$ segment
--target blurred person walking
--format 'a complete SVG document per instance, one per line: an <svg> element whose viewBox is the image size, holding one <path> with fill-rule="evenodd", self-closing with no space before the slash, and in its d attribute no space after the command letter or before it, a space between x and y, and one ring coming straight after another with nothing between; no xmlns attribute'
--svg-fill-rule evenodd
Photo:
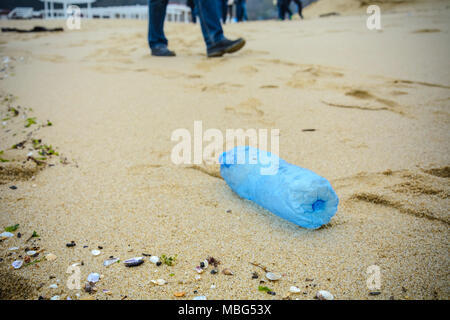
<svg viewBox="0 0 450 320"><path fill-rule="evenodd" d="M196 11L194 0L187 0L186 3L186 4L191 10L192 23L196 24L197 20L197 17L198 13Z"/></svg>
<svg viewBox="0 0 450 320"><path fill-rule="evenodd" d="M246 0L235 0L236 10L236 14L237 22L247 21L248 19L246 7Z"/></svg>
<svg viewBox="0 0 450 320"><path fill-rule="evenodd" d="M241 38L234 40L229 40L224 36L217 7L217 1L209 0L194 0L195 7L199 15L201 28L207 51L207 57L220 57L227 53L233 53L241 49L245 44L245 40ZM167 57L176 56L175 52L168 49L168 41L164 33L164 24L168 0L148 0L149 19L148 28L148 41L152 56L162 56Z"/></svg>
<svg viewBox="0 0 450 320"><path fill-rule="evenodd" d="M228 0L217 0L220 2L218 3L219 9L219 15L221 18L223 24L225 24L227 19L227 18Z"/></svg>

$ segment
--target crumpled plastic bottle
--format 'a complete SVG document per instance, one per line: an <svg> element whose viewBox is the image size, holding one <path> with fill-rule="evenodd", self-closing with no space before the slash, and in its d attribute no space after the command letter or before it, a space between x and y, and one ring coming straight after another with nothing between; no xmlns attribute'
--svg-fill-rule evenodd
<svg viewBox="0 0 450 320"><path fill-rule="evenodd" d="M221 175L234 192L241 197L252 201L275 214L304 228L316 229L330 221L337 211L339 199L328 180L307 169L302 168L289 163L269 152L260 150L249 146L238 146L222 154L219 158Z"/></svg>

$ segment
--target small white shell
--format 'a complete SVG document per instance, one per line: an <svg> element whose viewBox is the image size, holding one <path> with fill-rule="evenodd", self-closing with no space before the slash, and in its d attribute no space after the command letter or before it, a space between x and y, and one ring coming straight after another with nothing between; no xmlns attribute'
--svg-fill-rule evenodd
<svg viewBox="0 0 450 320"><path fill-rule="evenodd" d="M14 234L10 232L4 232L0 234L0 238L9 238L14 236Z"/></svg>
<svg viewBox="0 0 450 320"><path fill-rule="evenodd" d="M135 257L124 261L124 264L128 267L132 267L141 265L144 261L143 257Z"/></svg>
<svg viewBox="0 0 450 320"><path fill-rule="evenodd" d="M149 261L155 264L159 262L160 260L158 256L152 256L148 259L151 260Z"/></svg>
<svg viewBox="0 0 450 320"><path fill-rule="evenodd" d="M334 300L334 296L329 292L324 290L321 290L317 292L316 297L320 300Z"/></svg>
<svg viewBox="0 0 450 320"><path fill-rule="evenodd" d="M49 300L60 300L60 296L58 295L56 295L54 296Z"/></svg>
<svg viewBox="0 0 450 320"><path fill-rule="evenodd" d="M56 284L51 284L49 287L49 288L56 289L58 288L58 285Z"/></svg>
<svg viewBox="0 0 450 320"><path fill-rule="evenodd" d="M30 250L26 252L27 255L32 256L36 255L36 251L32 250Z"/></svg>
<svg viewBox="0 0 450 320"><path fill-rule="evenodd" d="M299 288L295 286L291 286L289 291L292 293L300 293L301 291Z"/></svg>
<svg viewBox="0 0 450 320"><path fill-rule="evenodd" d="M196 275L195 277L195 281L196 279L197 281L201 279L201 276L200 275Z"/></svg>
<svg viewBox="0 0 450 320"><path fill-rule="evenodd" d="M99 281L100 279L100 275L97 273L92 273L88 275L87 280L87 281L91 283L95 283Z"/></svg>
<svg viewBox="0 0 450 320"><path fill-rule="evenodd" d="M14 251L19 249L19 247L18 247L12 247L7 250Z"/></svg>
<svg viewBox="0 0 450 320"><path fill-rule="evenodd" d="M151 280L151 282L160 286L161 286L167 283L167 281L163 279L159 279L155 280Z"/></svg>
<svg viewBox="0 0 450 320"><path fill-rule="evenodd" d="M192 299L194 300L207 300L206 296L197 296Z"/></svg>
<svg viewBox="0 0 450 320"><path fill-rule="evenodd" d="M105 260L103 263L104 266L107 267L108 267L113 264L117 262L118 260L119 262L119 258L112 258Z"/></svg>
<svg viewBox="0 0 450 320"><path fill-rule="evenodd" d="M102 251L98 250L95 249L91 251L91 254L95 256L97 256L101 254L101 252Z"/></svg>
<svg viewBox="0 0 450 320"><path fill-rule="evenodd" d="M204 272L204 269L199 266L197 266L196 268L195 266L195 271L200 274Z"/></svg>
<svg viewBox="0 0 450 320"><path fill-rule="evenodd" d="M203 261L204 265L205 270L209 265L208 260L205 260Z"/></svg>
<svg viewBox="0 0 450 320"><path fill-rule="evenodd" d="M269 273L266 273L266 278L272 281L276 281L280 279L281 279L282 276L279 274L274 273L270 272L267 272Z"/></svg>
<svg viewBox="0 0 450 320"><path fill-rule="evenodd" d="M17 260L13 262L12 265L14 268L15 269L19 269L21 268L23 264L23 260Z"/></svg>

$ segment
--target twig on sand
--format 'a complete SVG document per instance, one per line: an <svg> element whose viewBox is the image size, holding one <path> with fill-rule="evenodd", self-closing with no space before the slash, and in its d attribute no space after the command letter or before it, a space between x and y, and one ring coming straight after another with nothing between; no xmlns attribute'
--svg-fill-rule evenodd
<svg viewBox="0 0 450 320"><path fill-rule="evenodd" d="M251 264L262 269L263 271L268 272L270 271L264 266L258 263L252 262L248 262Z"/></svg>

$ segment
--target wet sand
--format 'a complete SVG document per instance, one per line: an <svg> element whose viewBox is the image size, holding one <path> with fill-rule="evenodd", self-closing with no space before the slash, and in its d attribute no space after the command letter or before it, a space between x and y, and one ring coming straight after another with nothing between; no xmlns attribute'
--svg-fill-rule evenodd
<svg viewBox="0 0 450 320"><path fill-rule="evenodd" d="M1 158L10 161L0 163L0 227L18 224L21 236L0 242L1 299L34 299L53 296L110 299L174 299L174 292L186 291L186 300L202 295L210 299L283 299L294 284L302 290L289 299L313 299L318 290L328 290L338 299L449 299L449 201L450 41L449 8L438 4L430 9L383 13L383 31L368 31L364 16L343 16L286 22L268 21L225 26L226 35L246 37L248 45L238 54L206 60L199 25L167 24L170 46L179 55L173 59L151 58L146 44L146 21L83 21L82 30L51 34L1 34L0 56L11 58L7 68L0 73L2 120L0 146ZM220 177L218 165L176 166L169 160L172 148L171 133L180 127L193 131L194 120L202 120L204 129L251 128L280 128L280 156L290 162L312 170L330 180L340 199L339 211L329 224L318 230L304 230L235 195ZM127 268L121 263L106 268L101 263L112 255L123 260L144 254L178 256L175 266L156 266L147 260L139 267ZM68 266L80 262L82 285L90 272L102 273L95 295L66 288ZM33 245L45 250L33 261L51 252L58 257L53 261L42 261L13 271L10 264ZM38 157L31 139L42 139L40 144L51 145L59 155L47 155L47 165L38 166L33 160L25 161L30 150ZM381 267L381 294L370 296L366 271L371 264ZM257 289L265 272L251 262L283 275L280 281L261 284L276 292L275 297ZM211 266L196 281L194 267L209 256L219 259L218 274L210 274ZM0 21L0 26L63 26L61 21ZM160 278L169 281L165 286L154 285L151 280ZM12 145L26 141L24 149L11 149ZM232 277L220 273L225 267L234 271ZM37 119L26 129L24 125L30 116ZM7 107L19 107L16 118ZM40 237L26 241L35 229ZM89 252L103 246L98 257ZM15 246L21 247L12 255L8 249ZM252 272L259 273L259 279L252 279ZM77 246L66 247L73 240ZM48 288L57 282L58 289Z"/></svg>

